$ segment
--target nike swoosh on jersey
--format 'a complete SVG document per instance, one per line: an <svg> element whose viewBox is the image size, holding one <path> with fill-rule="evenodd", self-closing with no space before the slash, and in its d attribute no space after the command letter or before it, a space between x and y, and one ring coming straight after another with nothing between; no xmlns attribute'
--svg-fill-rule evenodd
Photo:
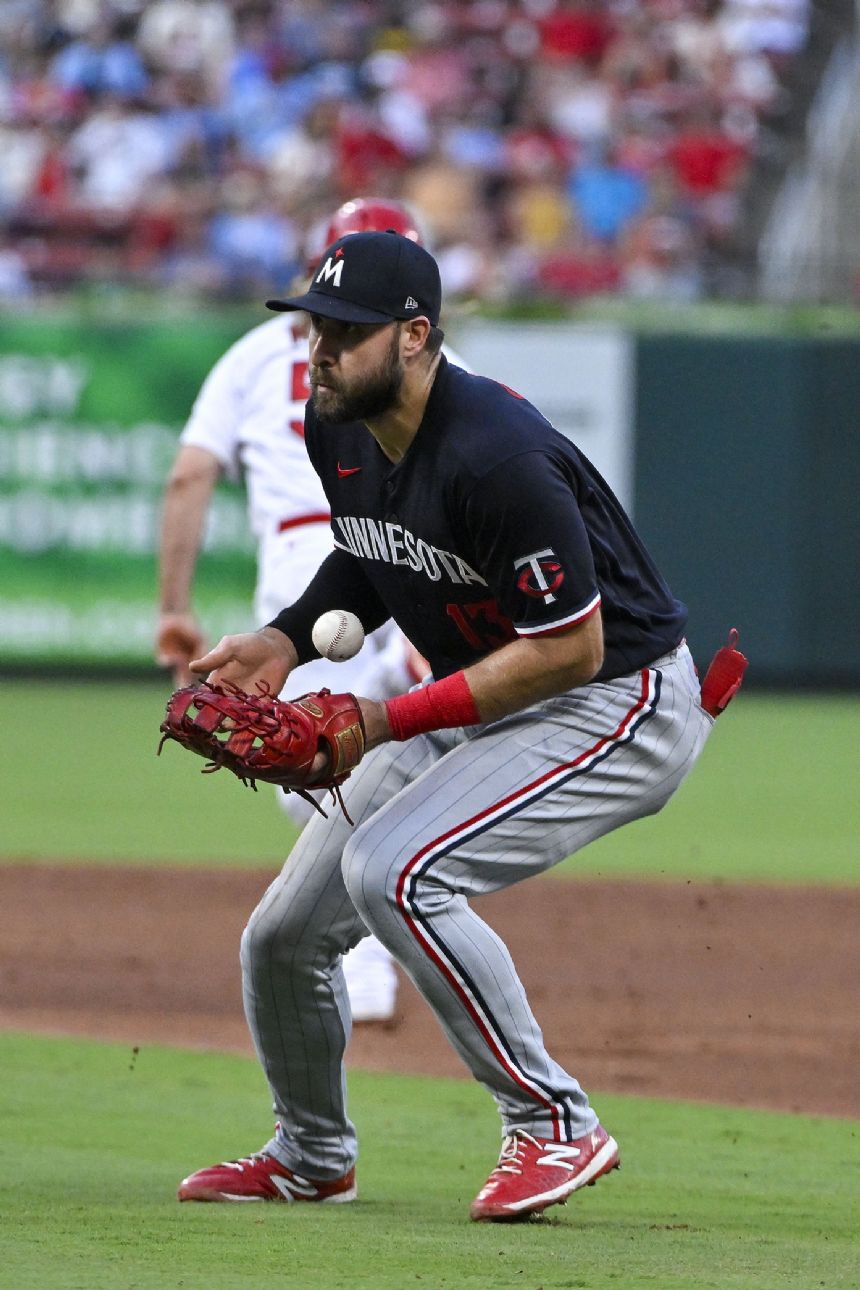
<svg viewBox="0 0 860 1290"><path fill-rule="evenodd" d="M362 467L343 468L338 461L337 468L338 477L342 478L353 475L361 471Z"/></svg>

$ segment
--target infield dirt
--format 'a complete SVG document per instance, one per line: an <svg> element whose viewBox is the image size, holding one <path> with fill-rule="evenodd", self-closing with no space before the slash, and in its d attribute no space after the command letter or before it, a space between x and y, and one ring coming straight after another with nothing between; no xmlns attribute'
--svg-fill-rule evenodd
<svg viewBox="0 0 860 1290"><path fill-rule="evenodd" d="M473 903L511 948L551 1052L591 1090L691 1099L860 1118L860 1030L856 994L859 960L860 891L832 888L762 887L704 883L577 882L543 878ZM132 1046L162 1043L251 1053L240 1001L238 946L244 922L273 874L262 871L11 866L0 868L0 906L4 913L0 960L0 1028L121 1040ZM357 1026L348 1051L349 1065L366 1069L453 1076L467 1074L422 999L404 978L395 1027Z"/></svg>

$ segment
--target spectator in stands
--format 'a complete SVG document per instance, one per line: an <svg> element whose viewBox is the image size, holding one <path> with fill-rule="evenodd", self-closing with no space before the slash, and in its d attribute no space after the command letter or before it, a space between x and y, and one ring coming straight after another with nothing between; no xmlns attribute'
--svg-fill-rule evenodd
<svg viewBox="0 0 860 1290"><path fill-rule="evenodd" d="M807 36L809 16L809 0L727 0L717 18L729 49L734 51L763 52L778 60L795 55L801 48Z"/></svg>
<svg viewBox="0 0 860 1290"><path fill-rule="evenodd" d="M568 191L584 230L587 234L611 245L616 242L629 222L644 210L648 200L648 188L645 180L641 174L619 162L617 154L610 150L602 155L599 151L592 157L588 157L575 167L569 179Z"/></svg>
<svg viewBox="0 0 860 1290"><path fill-rule="evenodd" d="M397 0L88 0L18 0L0 7L0 225L36 290L81 282L107 270L144 286L176 283L205 295L269 289L290 270L296 244L319 216L356 190L409 199L423 213L439 250L447 296L485 294L496 300L543 292L567 297L609 290L648 295L661 283L673 293L700 290L702 256L733 233L762 114L787 104L779 76L807 39L809 0L534 0L473 5ZM649 219L665 217L655 241L642 233ZM105 218L112 223L106 256Z"/></svg>
<svg viewBox="0 0 860 1290"><path fill-rule="evenodd" d="M533 283L540 293L554 299L573 300L595 295L614 294L621 283L621 264L618 252L603 240L592 237L580 230L573 229L563 244L541 260Z"/></svg>
<svg viewBox="0 0 860 1290"><path fill-rule="evenodd" d="M671 215L653 215L635 223L628 232L620 285L624 294L633 298L685 303L698 299L702 291L702 279L698 251L693 235L685 222Z"/></svg>
<svg viewBox="0 0 860 1290"><path fill-rule="evenodd" d="M103 95L94 111L84 121L69 139L69 159L77 176L79 197L84 204L99 208L126 210L139 202L152 178L165 172L171 159L168 138L159 113L132 107L120 97Z"/></svg>
<svg viewBox="0 0 860 1290"><path fill-rule="evenodd" d="M596 0L562 0L538 22L540 37L540 52L547 61L575 62L594 67L600 62L611 42L614 30L612 18L607 11L607 6Z"/></svg>
<svg viewBox="0 0 860 1290"><path fill-rule="evenodd" d="M102 15L87 34L66 45L54 58L50 67L50 76L63 89L83 92L95 98L105 93L124 99L141 99L150 86L150 79L139 51L129 38L132 29L126 19Z"/></svg>
<svg viewBox="0 0 860 1290"><path fill-rule="evenodd" d="M221 183L219 207L210 222L208 240L210 250L223 267L227 282L237 296L259 295L271 290L286 289L300 267L299 241L296 228L289 219L280 213L269 192L265 176L248 166L235 168Z"/></svg>
<svg viewBox="0 0 860 1290"><path fill-rule="evenodd" d="M691 115L667 148L667 156L682 190L693 200L698 201L735 187L741 169L747 158L747 150L744 144L731 136L723 129L714 110L708 107L701 107Z"/></svg>
<svg viewBox="0 0 860 1290"><path fill-rule="evenodd" d="M139 5L140 13L137 42L142 54L157 75L175 73L193 73L201 76L214 96L222 90L224 72L233 51L234 27L232 7L219 0L153 0L153 2Z"/></svg>

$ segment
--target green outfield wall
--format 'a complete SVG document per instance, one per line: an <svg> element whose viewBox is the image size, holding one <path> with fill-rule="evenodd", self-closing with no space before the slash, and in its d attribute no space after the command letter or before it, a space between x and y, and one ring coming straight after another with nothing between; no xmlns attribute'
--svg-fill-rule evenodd
<svg viewBox="0 0 860 1290"><path fill-rule="evenodd" d="M628 329L560 324L536 329L522 391L571 423L563 425L608 471L676 592L691 608L690 640L700 662L719 644L728 626L738 624L754 666L749 679L778 684L860 684L860 528L856 501L860 476L860 339L635 334ZM209 312L196 317L97 323L65 316L0 316L0 667L150 667L155 596L155 555L161 493L180 429L209 366L256 318ZM210 516L196 605L212 638L250 623L253 557L241 489L224 485ZM528 324L477 322L452 328L451 341L490 376L496 345L506 381L512 381L510 351ZM606 382L625 387L607 402ZM538 389L524 388L532 372Z"/></svg>
<svg viewBox="0 0 860 1290"><path fill-rule="evenodd" d="M161 494L180 430L206 370L245 327L235 320L204 317L160 322L97 324L40 317L15 318L0 318L0 665L144 665L151 661L155 602L155 558ZM221 487L211 512L199 590L208 628L217 634L247 620L253 561L241 489Z"/></svg>
<svg viewBox="0 0 860 1290"><path fill-rule="evenodd" d="M743 643L755 667L750 677L774 684L860 685L860 427L860 343L856 340L716 337L642 336L637 343L635 505L636 521L674 588L690 605L691 640L699 658L735 623L743 629Z"/></svg>

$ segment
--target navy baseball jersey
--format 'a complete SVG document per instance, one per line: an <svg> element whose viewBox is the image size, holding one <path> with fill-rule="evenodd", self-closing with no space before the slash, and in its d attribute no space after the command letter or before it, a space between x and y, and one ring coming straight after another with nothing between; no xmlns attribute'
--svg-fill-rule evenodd
<svg viewBox="0 0 860 1290"><path fill-rule="evenodd" d="M421 425L403 460L393 465L363 424L327 425L318 423L311 402L306 407L306 445L330 503L335 548L350 559L331 557L342 591L336 607L354 609L368 628L389 614L429 662L437 680L466 666L517 636L538 637L567 630L601 608L606 653L599 680L625 675L647 665L680 644L687 612L670 592L613 493L587 459L526 400L495 381L465 373L442 357ZM290 631L290 610L277 623Z"/></svg>

